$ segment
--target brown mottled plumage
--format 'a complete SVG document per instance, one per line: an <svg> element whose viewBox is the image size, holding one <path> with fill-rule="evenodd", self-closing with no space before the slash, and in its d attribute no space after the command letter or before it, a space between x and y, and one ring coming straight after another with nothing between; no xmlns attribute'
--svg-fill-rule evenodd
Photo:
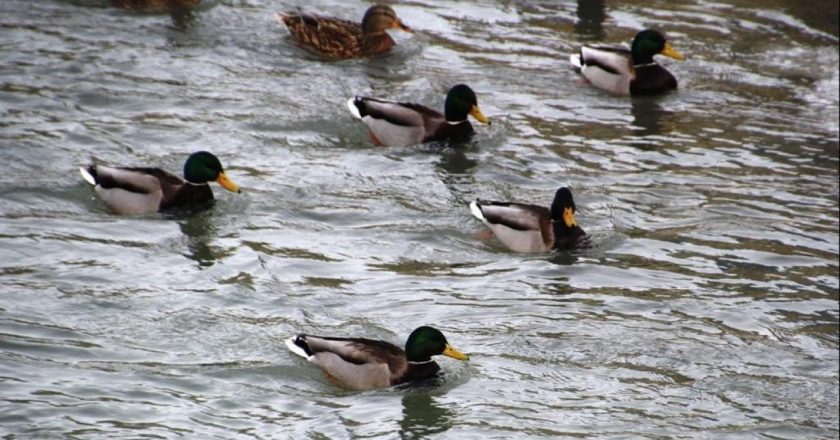
<svg viewBox="0 0 840 440"><path fill-rule="evenodd" d="M341 19L310 14L292 13L277 15L278 21L286 25L294 39L303 45L329 58L337 60L379 55L388 52L395 44L394 40L387 34L386 29L401 29L408 32L413 32L396 15L392 8L382 5L374 5L367 10L361 23Z"/></svg>

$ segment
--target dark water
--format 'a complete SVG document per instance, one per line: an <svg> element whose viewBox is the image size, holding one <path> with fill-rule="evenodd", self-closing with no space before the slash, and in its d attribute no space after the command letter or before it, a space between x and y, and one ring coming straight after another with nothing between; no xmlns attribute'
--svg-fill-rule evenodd
<svg viewBox="0 0 840 440"><path fill-rule="evenodd" d="M139 14L103 7L101 2L3 0L0 4L0 431L7 438L565 438L838 438L838 13L834 1L651 1L578 3L569 1L411 1L394 7L416 35L397 34L399 49L389 57L327 64L291 43L272 15L299 6L357 18L368 4L331 0L284 2L253 0L209 2L189 15ZM383 338L401 344L414 326L437 325L471 362L440 361L447 374L438 386L357 393L336 388L285 349L281 340L298 331ZM179 171L187 154L203 148L216 153L245 192L239 196L216 188L217 205L197 215L112 216L76 172L92 158L110 164L149 164ZM342 103L356 93L441 105L446 88L460 81L471 84L492 124L467 145L382 149L373 147ZM568 67L568 53L583 42L627 42L638 28L664 28L687 62L664 61L680 80L680 92L649 100L612 97L582 85ZM482 228L465 206L475 197L547 203L561 184L574 188L580 224L593 235L594 249L570 254L521 256L474 237Z"/></svg>

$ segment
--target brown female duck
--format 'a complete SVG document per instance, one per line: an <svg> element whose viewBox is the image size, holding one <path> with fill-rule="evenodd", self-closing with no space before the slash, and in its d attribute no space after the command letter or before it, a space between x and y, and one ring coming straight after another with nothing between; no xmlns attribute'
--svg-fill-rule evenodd
<svg viewBox="0 0 840 440"><path fill-rule="evenodd" d="M366 12L361 23L330 17L326 17L312 14L290 13L277 15L278 21L286 25L294 39L303 45L331 59L337 60L380 55L388 52L395 44L394 40L387 34L387 29L400 29L407 32L413 32L396 15L391 7L383 5L376 5L369 8Z"/></svg>

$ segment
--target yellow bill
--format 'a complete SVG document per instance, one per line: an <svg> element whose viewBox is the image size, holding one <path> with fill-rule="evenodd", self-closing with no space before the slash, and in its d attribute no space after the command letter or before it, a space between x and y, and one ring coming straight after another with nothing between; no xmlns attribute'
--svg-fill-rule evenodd
<svg viewBox="0 0 840 440"><path fill-rule="evenodd" d="M563 219L566 226L571 228L572 227L577 226L575 216L574 218L574 213L571 207L565 207L563 213Z"/></svg>
<svg viewBox="0 0 840 440"><path fill-rule="evenodd" d="M484 115L477 105L474 105L471 109L469 113L471 116L481 123L490 124L490 120Z"/></svg>
<svg viewBox="0 0 840 440"><path fill-rule="evenodd" d="M220 172L216 180L216 182L224 188L230 191L234 192L241 193L239 186L229 179L225 173L226 172Z"/></svg>
<svg viewBox="0 0 840 440"><path fill-rule="evenodd" d="M454 348L448 344L447 344L442 354L445 356L453 358L459 360L465 361L469 359L469 357Z"/></svg>
<svg viewBox="0 0 840 440"><path fill-rule="evenodd" d="M670 42L665 42L665 46L661 52L661 54L674 59L679 60L685 60L685 56L671 46Z"/></svg>

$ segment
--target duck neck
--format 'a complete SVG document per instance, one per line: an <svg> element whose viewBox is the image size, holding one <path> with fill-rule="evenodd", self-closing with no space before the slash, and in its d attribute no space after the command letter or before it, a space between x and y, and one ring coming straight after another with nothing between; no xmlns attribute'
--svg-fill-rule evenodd
<svg viewBox="0 0 840 440"><path fill-rule="evenodd" d="M421 362L409 361L405 375L413 380L422 380L434 377L440 372L440 366L435 361L431 360Z"/></svg>
<svg viewBox="0 0 840 440"><path fill-rule="evenodd" d="M634 66L637 66L654 63L653 57L655 55L645 48L643 48L643 43L635 40L634 41L631 48L631 55L632 61Z"/></svg>
<svg viewBox="0 0 840 440"><path fill-rule="evenodd" d="M653 64L655 63L653 56L649 55L638 55L635 53L633 53L632 56L634 66L639 66Z"/></svg>
<svg viewBox="0 0 840 440"><path fill-rule="evenodd" d="M391 49L395 44L395 43L391 36L387 32L383 31L382 32L372 33L363 33L359 40L359 44L363 52L368 53L380 53Z"/></svg>
<svg viewBox="0 0 840 440"><path fill-rule="evenodd" d="M430 355L428 355L426 351L421 349L415 344L407 344L405 350L406 356L408 363L413 364L424 364L429 363L433 361Z"/></svg>
<svg viewBox="0 0 840 440"><path fill-rule="evenodd" d="M578 228L577 225L568 226L563 219L556 219L552 220L554 231L556 236L569 236Z"/></svg>

